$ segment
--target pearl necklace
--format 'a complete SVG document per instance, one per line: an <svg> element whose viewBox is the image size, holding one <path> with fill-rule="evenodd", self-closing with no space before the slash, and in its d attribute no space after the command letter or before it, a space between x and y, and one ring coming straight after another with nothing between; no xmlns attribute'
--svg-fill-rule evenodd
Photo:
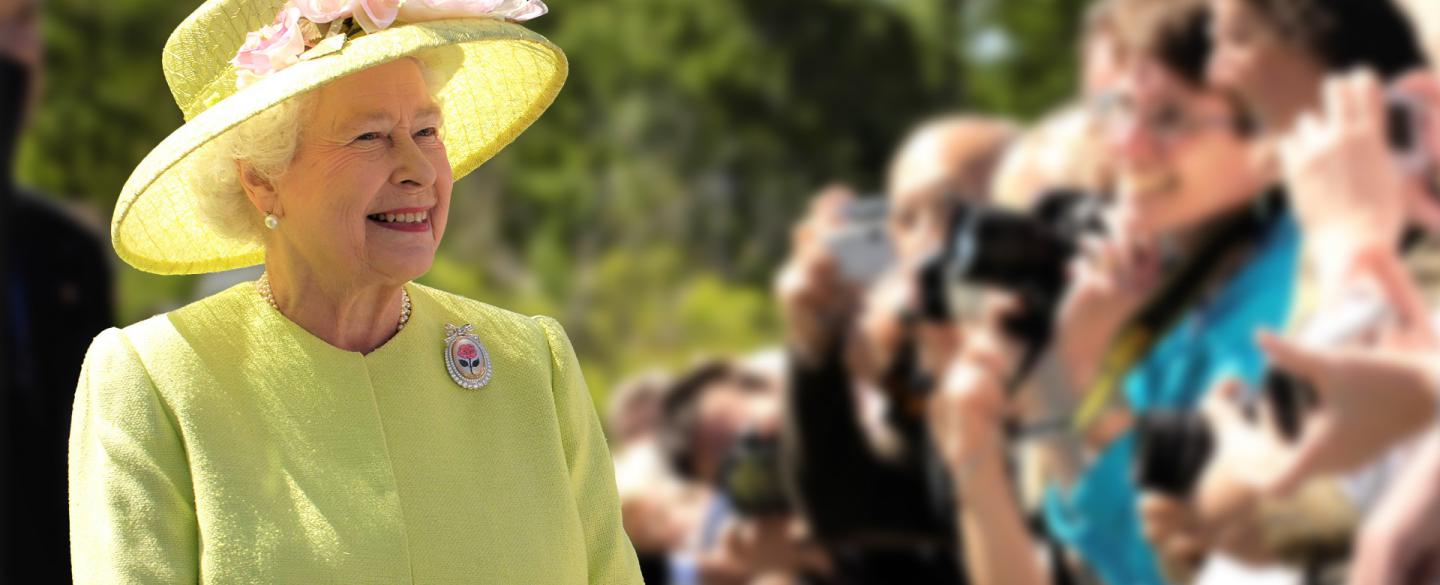
<svg viewBox="0 0 1440 585"><path fill-rule="evenodd" d="M266 300L268 304L278 312L280 311L277 303L274 298L267 271L261 276L256 285L260 295ZM409 320L412 308L412 303L407 291L402 287L401 291L402 295L402 312L396 328L397 333L405 328Z"/></svg>

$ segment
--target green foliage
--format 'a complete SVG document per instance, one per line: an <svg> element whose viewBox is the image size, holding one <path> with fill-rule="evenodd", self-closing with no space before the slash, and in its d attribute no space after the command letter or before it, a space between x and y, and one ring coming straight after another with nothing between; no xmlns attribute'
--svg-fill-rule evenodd
<svg viewBox="0 0 1440 585"><path fill-rule="evenodd" d="M778 324L769 293L771 274L787 250L791 223L816 187L840 179L867 190L879 185L886 158L909 126L927 116L970 104L997 114L1033 115L1070 92L1072 31L1082 3L1056 0L831 0L596 0L581 2L552 1L552 13L529 24L568 52L572 75L553 108L504 153L456 186L449 232L426 283L521 312L556 316L567 326L598 400L623 375L656 365L679 368L699 354L750 350L778 340ZM195 3L170 0L48 0L44 5L50 68L47 98L24 145L19 168L23 181L109 211L129 172L150 149L182 122L160 75L160 47ZM189 301L196 279L150 276L125 268L120 273L122 319L128 323ZM977 57L970 36L999 30L1017 49L998 62Z"/></svg>
<svg viewBox="0 0 1440 585"><path fill-rule="evenodd" d="M1074 59L1078 42L1077 33L1090 0L973 0L965 6L961 32L966 70L967 98L971 106L980 111L1003 112L1026 119L1039 116L1075 90L1077 75Z"/></svg>

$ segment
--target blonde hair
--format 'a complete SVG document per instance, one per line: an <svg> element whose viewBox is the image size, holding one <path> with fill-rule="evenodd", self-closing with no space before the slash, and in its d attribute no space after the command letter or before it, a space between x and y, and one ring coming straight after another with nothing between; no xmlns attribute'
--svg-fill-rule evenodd
<svg viewBox="0 0 1440 585"><path fill-rule="evenodd" d="M1051 188L1076 188L1098 192L1107 192L1110 181L1104 136L1097 113L1093 108L1069 105L1047 116L1030 129L1004 156L992 184L992 201L1002 206L1021 209L1028 208L1039 194Z"/></svg>

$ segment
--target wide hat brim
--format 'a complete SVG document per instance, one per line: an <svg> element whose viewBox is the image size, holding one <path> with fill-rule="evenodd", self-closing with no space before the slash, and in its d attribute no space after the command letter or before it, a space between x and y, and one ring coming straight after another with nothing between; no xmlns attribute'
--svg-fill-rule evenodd
<svg viewBox="0 0 1440 585"><path fill-rule="evenodd" d="M190 179L197 170L191 155L229 130L281 102L358 71L406 57L416 57L444 80L435 97L443 111L447 151L456 181L471 172L513 141L554 101L569 71L565 55L545 38L521 26L496 18L466 18L397 25L379 32L349 39L342 50L284 68L203 110L161 142L140 163L123 188L112 219L111 241L120 258L138 269L156 274L197 274L250 266L264 262L264 249L254 240L238 240L215 231L200 212L200 198L218 195L193 192Z"/></svg>

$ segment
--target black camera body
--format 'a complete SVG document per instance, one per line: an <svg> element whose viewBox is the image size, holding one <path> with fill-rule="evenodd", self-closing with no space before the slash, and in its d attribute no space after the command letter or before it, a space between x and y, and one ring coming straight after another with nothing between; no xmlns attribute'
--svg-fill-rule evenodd
<svg viewBox="0 0 1440 585"><path fill-rule="evenodd" d="M737 438L723 464L716 485L727 497L738 514L751 517L789 513L794 507L785 486L778 438L772 434L762 434L750 427L742 432Z"/></svg>
<svg viewBox="0 0 1440 585"><path fill-rule="evenodd" d="M1137 445L1134 462L1135 483L1142 489L1184 499L1192 494L1211 458L1216 440L1208 420L1198 411L1157 410L1139 414L1135 426ZM1264 376L1259 397L1247 396L1247 401L1262 400L1266 403L1284 440L1294 442L1299 437L1305 412L1316 405L1319 396L1309 382L1281 370L1271 369ZM1252 402L1244 409L1253 419L1257 410Z"/></svg>
<svg viewBox="0 0 1440 585"><path fill-rule="evenodd" d="M1190 494L1208 462L1213 438L1208 424L1199 412L1148 412L1140 415L1136 425L1138 447L1134 463L1136 483L1143 488L1183 498ZM1263 400L1267 406L1282 439L1295 442L1303 430L1303 421L1307 413L1319 404L1319 396L1311 382L1279 369L1271 368L1263 376L1259 394L1246 394L1244 413L1253 420L1258 414L1255 401ZM1391 317L1392 310L1385 300L1376 298L1354 300L1327 312L1324 320L1310 323L1301 335L1311 342L1327 346L1344 345L1358 339Z"/></svg>
<svg viewBox="0 0 1440 585"><path fill-rule="evenodd" d="M1422 100L1401 91L1390 91L1386 99L1386 129L1387 141L1394 159L1405 172L1422 180L1429 195L1438 202L1440 201L1440 172L1435 159L1436 155L1429 146L1424 133L1432 131L1429 112Z"/></svg>
<svg viewBox="0 0 1440 585"><path fill-rule="evenodd" d="M1083 235L1105 232L1102 220L1103 199L1093 193L1074 189L1057 189L1046 192L1029 213L1002 209L981 204L961 204L953 213L944 249L924 265L920 274L921 314L925 319L947 322L954 319L957 311L951 300L957 285L999 289L1016 294L1024 307L1006 323L1007 332L1034 350L1043 347L1050 338L1054 312L1068 284L1068 264L1078 251Z"/></svg>

